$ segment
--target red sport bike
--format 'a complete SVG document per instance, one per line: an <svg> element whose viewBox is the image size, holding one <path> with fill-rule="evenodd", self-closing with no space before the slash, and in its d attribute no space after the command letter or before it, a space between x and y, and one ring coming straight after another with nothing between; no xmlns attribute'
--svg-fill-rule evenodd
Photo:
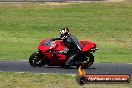
<svg viewBox="0 0 132 88"><path fill-rule="evenodd" d="M71 54L69 53L57 53L57 51L65 50L64 49L65 47L62 41L60 40L53 41L50 39L45 39L41 41L38 46L38 51L33 53L29 58L29 62L31 66L35 67L39 66L37 67L41 67L45 65L52 66L62 66L62 67L64 66L66 61L67 61L68 57ZM95 43L88 41L80 41L80 43L82 47L81 56L75 59L77 60L73 62L73 66L75 67L76 66L78 68L80 66L85 69L89 67L93 64L94 60L94 57L92 53L96 51L97 50L96 45Z"/></svg>

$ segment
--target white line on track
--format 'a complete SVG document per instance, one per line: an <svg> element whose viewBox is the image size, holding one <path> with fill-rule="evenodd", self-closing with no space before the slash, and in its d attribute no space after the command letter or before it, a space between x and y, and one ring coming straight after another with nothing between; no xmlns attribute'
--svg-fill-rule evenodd
<svg viewBox="0 0 132 88"><path fill-rule="evenodd" d="M43 75L48 74L56 74L56 73L32 73L34 74L45 74ZM33 72L14 72L17 73L21 74L26 73L31 73ZM77 75L75 74L63 74L65 75L69 75L74 77L75 76ZM60 73L57 73L57 75L58 74Z"/></svg>

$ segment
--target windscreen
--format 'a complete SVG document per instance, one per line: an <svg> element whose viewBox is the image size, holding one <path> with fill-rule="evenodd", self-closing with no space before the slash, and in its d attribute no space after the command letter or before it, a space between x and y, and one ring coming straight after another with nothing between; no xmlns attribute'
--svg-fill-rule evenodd
<svg viewBox="0 0 132 88"><path fill-rule="evenodd" d="M54 45L54 41L53 41L50 39L49 39L44 42L42 42L42 46L53 46Z"/></svg>

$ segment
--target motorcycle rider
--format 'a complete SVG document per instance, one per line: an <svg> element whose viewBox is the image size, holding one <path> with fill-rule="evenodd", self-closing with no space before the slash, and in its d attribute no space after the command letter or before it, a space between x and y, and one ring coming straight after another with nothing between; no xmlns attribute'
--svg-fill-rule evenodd
<svg viewBox="0 0 132 88"><path fill-rule="evenodd" d="M67 53L71 54L65 64L65 68L71 68L72 62L74 61L80 56L82 47L79 42L77 38L70 33L68 28L64 28L62 29L61 29L60 33L60 37L54 38L52 38L53 41L58 40L63 40L63 42L66 47L64 50L58 51L61 53Z"/></svg>

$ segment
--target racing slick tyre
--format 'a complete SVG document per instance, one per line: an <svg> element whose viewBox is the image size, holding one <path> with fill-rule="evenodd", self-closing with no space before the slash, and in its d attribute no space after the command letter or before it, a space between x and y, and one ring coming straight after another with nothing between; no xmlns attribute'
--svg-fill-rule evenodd
<svg viewBox="0 0 132 88"><path fill-rule="evenodd" d="M94 60L94 58L93 54L89 53L87 56L88 63L87 67L89 67L93 64Z"/></svg>
<svg viewBox="0 0 132 88"><path fill-rule="evenodd" d="M29 58L29 62L31 66L36 67L41 67L45 65L43 59L42 60L43 56L39 51L36 52L34 52Z"/></svg>
<svg viewBox="0 0 132 88"><path fill-rule="evenodd" d="M82 57L84 60L80 62L75 66L78 68L81 66L82 69L87 69L88 68L93 64L94 60L94 56L90 53L88 54L84 57ZM84 59L84 58L85 58L86 59Z"/></svg>

